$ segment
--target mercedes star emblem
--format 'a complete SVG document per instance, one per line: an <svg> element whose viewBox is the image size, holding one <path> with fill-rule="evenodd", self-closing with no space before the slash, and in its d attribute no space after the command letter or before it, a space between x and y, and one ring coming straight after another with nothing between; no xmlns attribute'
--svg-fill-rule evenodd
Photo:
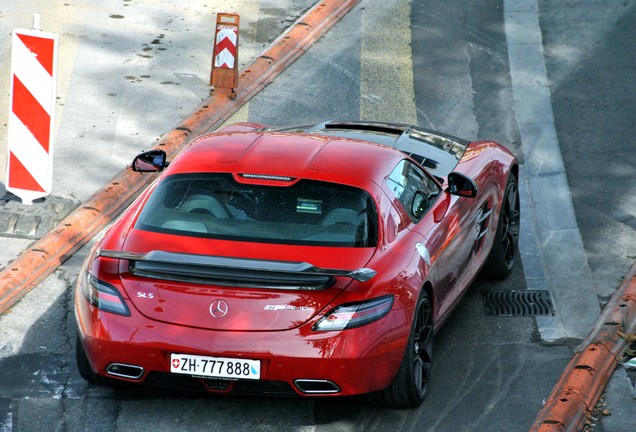
<svg viewBox="0 0 636 432"><path fill-rule="evenodd" d="M221 318L227 315L228 309L228 305L225 301L221 300L214 300L210 306L209 310L211 315L216 318Z"/></svg>

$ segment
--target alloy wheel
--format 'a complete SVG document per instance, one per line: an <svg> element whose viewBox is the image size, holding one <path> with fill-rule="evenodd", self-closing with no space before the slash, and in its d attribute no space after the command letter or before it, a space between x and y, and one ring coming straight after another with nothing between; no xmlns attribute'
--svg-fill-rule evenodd
<svg viewBox="0 0 636 432"><path fill-rule="evenodd" d="M517 184L513 182L507 187L506 200L501 217L503 222L502 248L504 252L504 257L506 265L510 268L514 263L519 234L520 218L520 213Z"/></svg>
<svg viewBox="0 0 636 432"><path fill-rule="evenodd" d="M415 387L420 395L424 395L427 389L432 365L432 341L433 337L432 314L432 309L428 297L424 297L420 302L417 313L417 318L412 348L414 352L413 359L413 376Z"/></svg>

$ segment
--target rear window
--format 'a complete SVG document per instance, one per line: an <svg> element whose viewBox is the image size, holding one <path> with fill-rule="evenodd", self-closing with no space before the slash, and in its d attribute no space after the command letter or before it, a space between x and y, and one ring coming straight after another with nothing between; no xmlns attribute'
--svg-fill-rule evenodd
<svg viewBox="0 0 636 432"><path fill-rule="evenodd" d="M180 235L254 242L307 245L354 247L373 247L377 245L378 218L374 201L366 191L356 188L337 184L306 180L302 180L289 187L266 186L237 183L230 174L180 174L164 178L151 195L134 228L142 230Z"/></svg>

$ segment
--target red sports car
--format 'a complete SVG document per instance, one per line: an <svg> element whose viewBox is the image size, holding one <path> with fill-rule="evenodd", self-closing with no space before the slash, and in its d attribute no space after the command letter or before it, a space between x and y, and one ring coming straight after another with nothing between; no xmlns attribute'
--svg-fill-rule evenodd
<svg viewBox="0 0 636 432"><path fill-rule="evenodd" d="M480 272L492 278L506 278L515 263L519 227L518 162L510 152L493 141L469 142L409 125L356 122L327 122L322 124L280 129L258 124L239 124L196 138L168 164L164 151L154 150L139 155L132 164L135 171L163 172L110 229L85 260L77 285L74 308L78 325L77 361L82 376L90 381L106 378L209 392L317 396L368 394L373 402L394 407L418 406L426 394L431 372L433 336Z"/></svg>

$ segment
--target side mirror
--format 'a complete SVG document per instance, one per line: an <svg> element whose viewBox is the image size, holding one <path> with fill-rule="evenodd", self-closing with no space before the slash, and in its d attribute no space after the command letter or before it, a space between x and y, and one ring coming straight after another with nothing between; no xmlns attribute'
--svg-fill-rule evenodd
<svg viewBox="0 0 636 432"><path fill-rule="evenodd" d="M136 172L159 172L163 170L168 164L166 162L166 155L165 151L161 150L151 150L142 153L135 157L132 164L132 170Z"/></svg>
<svg viewBox="0 0 636 432"><path fill-rule="evenodd" d="M451 172L448 176L447 180L448 182L448 187L447 191L452 195L463 197L472 198L476 197L477 193L477 186L473 180L462 174L455 172Z"/></svg>

